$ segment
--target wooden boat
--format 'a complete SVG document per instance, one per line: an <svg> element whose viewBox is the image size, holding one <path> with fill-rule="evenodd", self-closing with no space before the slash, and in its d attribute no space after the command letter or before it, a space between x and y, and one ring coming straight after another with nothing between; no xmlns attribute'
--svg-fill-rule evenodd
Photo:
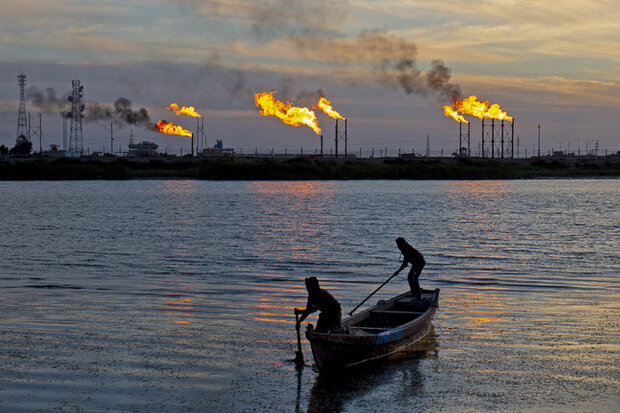
<svg viewBox="0 0 620 413"><path fill-rule="evenodd" d="M412 297L409 291L386 301L380 300L378 304L342 321L344 333L318 333L310 327L306 330L306 336L310 342L314 359L319 371L336 370L341 370L386 357L405 349L425 336L431 327L431 321L438 305L439 289L433 290L422 290L422 299L418 300Z"/></svg>

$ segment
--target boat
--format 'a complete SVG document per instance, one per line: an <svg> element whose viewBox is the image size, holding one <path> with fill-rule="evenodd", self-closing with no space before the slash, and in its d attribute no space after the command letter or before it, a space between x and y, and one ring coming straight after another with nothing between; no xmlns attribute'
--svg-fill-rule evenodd
<svg viewBox="0 0 620 413"><path fill-rule="evenodd" d="M405 349L423 338L431 328L431 320L437 309L439 297L439 288L434 290L422 290L420 299L413 298L409 291L388 300L380 300L376 305L342 321L342 331L338 332L321 333L317 332L309 325L305 335L310 342L315 363L320 372L343 370L388 357Z"/></svg>

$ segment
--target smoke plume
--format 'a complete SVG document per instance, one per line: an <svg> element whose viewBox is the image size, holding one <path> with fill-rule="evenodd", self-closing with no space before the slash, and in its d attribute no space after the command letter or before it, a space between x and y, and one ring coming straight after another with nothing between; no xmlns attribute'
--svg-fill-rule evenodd
<svg viewBox="0 0 620 413"><path fill-rule="evenodd" d="M458 84L450 83L451 71L441 60L434 60L431 64L431 68L425 72L417 69L417 47L414 42L400 38L392 34L370 31L362 31L356 38L320 38L306 35L289 38L300 55L305 58L319 59L329 64L344 66L360 67L373 73L378 82L392 87L401 89L407 94L413 94L425 96L434 95L448 101L460 98L461 90Z"/></svg>
<svg viewBox="0 0 620 413"><path fill-rule="evenodd" d="M84 102L83 120L88 121L110 121L114 122L116 126L132 125L144 127L148 129L153 129L154 125L151 121L147 109L143 108L134 111L131 100L120 96L113 105L91 102ZM71 105L67 99L71 94L65 93L62 97L58 98L54 89L49 87L43 92L34 87L30 87L26 93L33 107L44 113L62 113L66 118L71 118Z"/></svg>
<svg viewBox="0 0 620 413"><path fill-rule="evenodd" d="M121 127L125 125L132 125L144 127L148 129L153 129L154 125L151 121L148 112L144 107L134 111L131 100L120 96L113 105L108 105L96 103L90 103L86 104L84 118L87 121L109 121L114 122L117 126Z"/></svg>
<svg viewBox="0 0 620 413"><path fill-rule="evenodd" d="M31 101L31 105L35 108L44 113L56 113L65 111L68 105L67 97L70 95L67 93L58 98L54 89L50 87L46 88L44 92L39 90L35 87L30 87L27 91L27 98Z"/></svg>

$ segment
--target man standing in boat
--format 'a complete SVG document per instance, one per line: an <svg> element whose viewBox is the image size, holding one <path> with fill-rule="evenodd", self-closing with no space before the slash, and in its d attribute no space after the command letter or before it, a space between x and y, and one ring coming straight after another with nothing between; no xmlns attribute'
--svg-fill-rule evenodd
<svg viewBox="0 0 620 413"><path fill-rule="evenodd" d="M403 237L397 237L396 243L404 258L402 265L394 274L394 277L410 263L412 267L408 275L408 280L411 290L412 296L417 299L421 299L421 292L418 280L421 272L425 265L425 260L422 254L415 248L405 241Z"/></svg>
<svg viewBox="0 0 620 413"><path fill-rule="evenodd" d="M296 327L299 328L299 325L306 319L309 314L320 310L317 326L315 331L326 333L332 331L339 331L341 328L341 307L338 301L326 290L319 287L319 283L316 277L305 278L306 288L308 292L308 298L306 308L303 310L295 308L295 315L301 315Z"/></svg>

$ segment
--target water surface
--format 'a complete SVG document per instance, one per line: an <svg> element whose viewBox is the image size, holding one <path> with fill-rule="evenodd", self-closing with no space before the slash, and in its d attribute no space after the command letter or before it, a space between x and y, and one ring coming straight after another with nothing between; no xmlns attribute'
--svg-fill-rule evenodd
<svg viewBox="0 0 620 413"><path fill-rule="evenodd" d="M166 181L0 182L0 303L0 411L312 411L428 411L617 411L620 404L620 287L620 180L259 182ZM395 237L403 236L426 255L427 265L420 280L424 288L441 288L440 305L431 335L398 361L381 365L335 380L315 372L308 343L303 343L307 366L299 376L290 362L296 347L293 308L305 306L304 277L315 276L350 310L400 266ZM379 293L375 299L390 297L407 289L406 270Z"/></svg>

